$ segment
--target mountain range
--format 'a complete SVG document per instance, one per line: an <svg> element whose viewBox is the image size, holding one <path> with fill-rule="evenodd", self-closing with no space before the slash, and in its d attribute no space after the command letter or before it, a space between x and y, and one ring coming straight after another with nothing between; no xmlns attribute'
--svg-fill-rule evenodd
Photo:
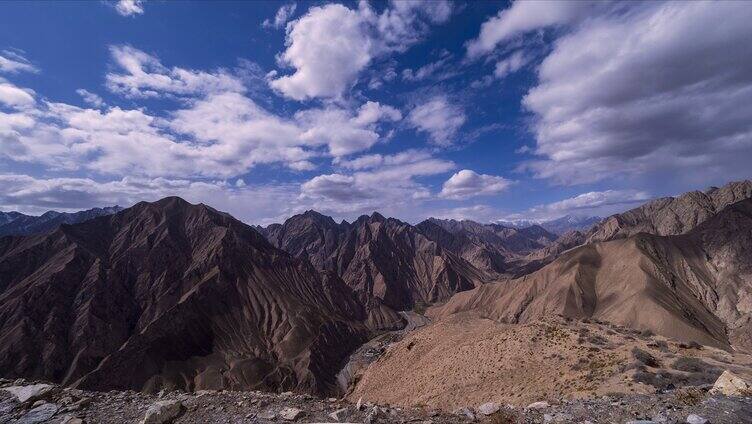
<svg viewBox="0 0 752 424"><path fill-rule="evenodd" d="M555 219L545 220L536 220L522 219L510 221L502 220L497 221L498 224L509 227L516 228L523 228L538 225L550 232L559 235L572 231L586 231L603 219L597 216L588 216L566 215Z"/></svg>
<svg viewBox="0 0 752 424"><path fill-rule="evenodd" d="M502 323L525 323L551 315L600 320L681 340L730 349L752 349L752 181L743 181L702 192L655 200L632 210L606 218L585 232L573 230L558 235L538 225L522 228L434 218L413 225L375 213L362 216L350 223L308 211L267 227L252 227L206 205L194 205L174 196L72 224L61 223L47 232L0 237L0 368L5 376L44 379L92 389L183 390L218 389L297 390L320 394L334 392L337 373L354 349L378 334L406 326L406 311L426 312L436 322L461 313L473 313Z"/></svg>
<svg viewBox="0 0 752 424"><path fill-rule="evenodd" d="M123 208L119 206L110 206L112 207L97 208L71 213L53 211L49 211L39 216L26 215L18 212L4 212L0 211L0 237L8 235L27 235L47 232L52 230L62 224L73 224L82 222L99 216L110 215L121 211Z"/></svg>

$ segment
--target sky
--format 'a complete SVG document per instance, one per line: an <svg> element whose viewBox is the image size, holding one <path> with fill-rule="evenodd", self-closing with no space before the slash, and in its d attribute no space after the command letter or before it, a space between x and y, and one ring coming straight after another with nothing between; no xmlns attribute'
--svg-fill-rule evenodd
<svg viewBox="0 0 752 424"><path fill-rule="evenodd" d="M95 2L0 2L0 210L38 214L48 210L71 211L116 204L125 206L175 195L225 211L250 224L269 224L310 209L347 221L374 211L414 223L431 216L488 222L519 219L544 220L569 214L604 216L636 206L650 199L752 177L752 8L748 2L491 1L227 2L123 0Z"/></svg>

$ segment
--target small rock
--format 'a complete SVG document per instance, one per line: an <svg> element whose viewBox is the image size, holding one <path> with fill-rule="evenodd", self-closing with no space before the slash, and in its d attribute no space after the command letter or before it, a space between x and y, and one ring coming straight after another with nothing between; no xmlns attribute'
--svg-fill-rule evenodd
<svg viewBox="0 0 752 424"><path fill-rule="evenodd" d="M47 384L34 384L36 385L18 386L12 386L1 389L8 392L15 396L18 401L22 403L27 401L32 402L45 397L50 394L54 390L54 386Z"/></svg>
<svg viewBox="0 0 752 424"><path fill-rule="evenodd" d="M46 401L42 400L37 400L32 404L32 408L34 408L42 405L46 403Z"/></svg>
<svg viewBox="0 0 752 424"><path fill-rule="evenodd" d="M633 421L629 421L625 424L658 424L654 421L650 420L631 420Z"/></svg>
<svg viewBox="0 0 752 424"><path fill-rule="evenodd" d="M488 402L481 405L477 408L477 412L483 415L491 415L499 411L500 407L501 406L497 403L493 402Z"/></svg>
<svg viewBox="0 0 752 424"><path fill-rule="evenodd" d="M718 378L713 386L708 393L715 394L722 394L728 396L746 396L752 393L752 387L745 381L728 370L725 370Z"/></svg>
<svg viewBox="0 0 752 424"><path fill-rule="evenodd" d="M475 419L475 415L473 411L469 408L465 407L464 407L457 409L453 412L455 415L467 417L468 419L473 420Z"/></svg>
<svg viewBox="0 0 752 424"><path fill-rule="evenodd" d="M276 416L276 414L272 411L268 410L260 413L256 416L259 418L267 420L271 420L275 418Z"/></svg>
<svg viewBox="0 0 752 424"><path fill-rule="evenodd" d="M544 401L538 401L540 402L535 402L530 404L525 408L529 409L544 409L549 407L550 406L548 402Z"/></svg>
<svg viewBox="0 0 752 424"><path fill-rule="evenodd" d="M691 424L704 424L708 423L708 420L698 415L694 414L690 414L686 419L686 423Z"/></svg>
<svg viewBox="0 0 752 424"><path fill-rule="evenodd" d="M162 424L171 422L182 414L185 408L180 401L159 401L149 407L140 423L143 424Z"/></svg>
<svg viewBox="0 0 752 424"><path fill-rule="evenodd" d="M285 407L279 412L279 416L283 419L289 421L294 421L303 415L303 411L297 408L291 407Z"/></svg>
<svg viewBox="0 0 752 424"><path fill-rule="evenodd" d="M347 418L348 412L347 408L341 408L329 414L328 416L334 420L338 422L342 421L342 420Z"/></svg>
<svg viewBox="0 0 752 424"><path fill-rule="evenodd" d="M83 419L76 417L70 416L66 416L61 422L61 424L85 424Z"/></svg>
<svg viewBox="0 0 752 424"><path fill-rule="evenodd" d="M362 407L362 402L363 400L362 395L358 400L356 404L356 410L360 411Z"/></svg>
<svg viewBox="0 0 752 424"><path fill-rule="evenodd" d="M372 409L367 415L364 421L364 424L371 424L375 423L379 416L380 411L378 407L376 406L372 408Z"/></svg>
<svg viewBox="0 0 752 424"><path fill-rule="evenodd" d="M58 410L59 406L54 404L46 403L32 409L19 419L16 423L19 424L33 424L45 422L52 418Z"/></svg>

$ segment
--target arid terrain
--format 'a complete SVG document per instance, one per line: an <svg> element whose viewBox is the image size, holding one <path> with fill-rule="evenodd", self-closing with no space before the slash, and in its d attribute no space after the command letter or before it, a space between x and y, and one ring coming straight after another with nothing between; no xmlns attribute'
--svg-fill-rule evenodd
<svg viewBox="0 0 752 424"><path fill-rule="evenodd" d="M752 286L752 182L743 182L657 201L603 220L586 232L569 231L557 236L538 226L516 228L463 221L429 219L416 226L375 213L348 224L311 211L267 227L251 227L222 212L172 197L41 232L0 237L0 368L4 374L0 422L110 422L135 421L154 413L145 422L538 422L617 422L640 418L683 423L693 413L715 422L743 422L752 416L748 382L752 380ZM22 394L41 391L32 402Z"/></svg>

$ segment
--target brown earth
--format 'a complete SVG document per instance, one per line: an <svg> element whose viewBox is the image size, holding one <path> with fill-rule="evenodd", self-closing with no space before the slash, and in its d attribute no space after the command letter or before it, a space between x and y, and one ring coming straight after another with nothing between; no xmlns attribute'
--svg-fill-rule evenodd
<svg viewBox="0 0 752 424"><path fill-rule="evenodd" d="M694 347L661 337L604 323L586 322L553 318L514 325L500 323L473 313L455 314L416 331L389 347L385 354L367 369L349 397L353 401L362 398L371 402L438 408L449 411L465 406L477 407L487 402L525 406L532 402L545 400L553 404L563 399L594 398L611 394L653 394L657 389L712 384L725 368L747 379L752 379L752 356L708 347Z"/></svg>

